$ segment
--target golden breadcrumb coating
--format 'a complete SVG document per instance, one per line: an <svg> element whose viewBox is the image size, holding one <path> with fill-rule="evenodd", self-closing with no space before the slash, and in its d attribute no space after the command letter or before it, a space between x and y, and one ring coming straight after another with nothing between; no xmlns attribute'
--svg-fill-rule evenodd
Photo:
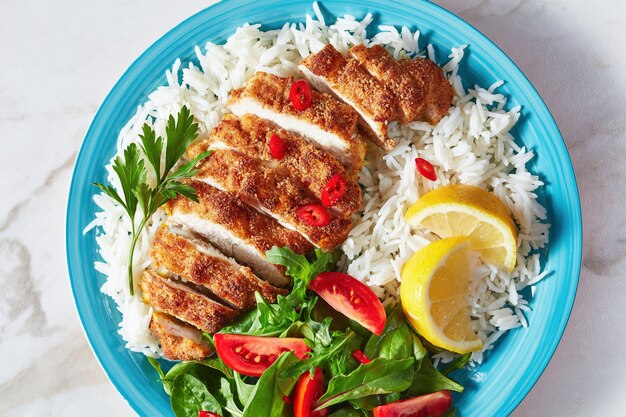
<svg viewBox="0 0 626 417"><path fill-rule="evenodd" d="M426 104L423 115L420 119L432 124L437 124L447 113L454 97L454 92L451 85L446 78L441 68L431 60L423 58L417 58L412 60L401 60L400 63L418 82L422 82L428 86L428 92L426 100Z"/></svg>
<svg viewBox="0 0 626 417"><path fill-rule="evenodd" d="M408 123L418 118L422 113L426 105L426 96L428 92L428 86L421 80L417 80L401 65L400 65L386 49L380 45L375 45L369 48L363 45L356 45L350 49L349 54L361 64L366 71L391 90L395 96L398 113L398 121L403 124Z"/></svg>
<svg viewBox="0 0 626 417"><path fill-rule="evenodd" d="M228 259L212 248L216 252L215 256L199 251L197 244L182 236L169 232L167 226L163 225L155 235L151 252L154 268L161 268L181 277L187 281L206 288L218 298L240 310L247 310L256 306L255 291L259 292L265 299L271 303L275 302L277 294L286 294L285 290L279 289L260 279L247 267L239 265L232 259Z"/></svg>
<svg viewBox="0 0 626 417"><path fill-rule="evenodd" d="M361 190L354 176L350 175L341 163L330 154L311 145L301 136L281 128L274 123L253 115L244 115L238 118L227 114L218 125L212 130L209 138L190 147L188 151L190 159L210 148L223 149L233 149L253 158L275 163L289 171L290 175L298 178L316 198L320 199L325 186L332 177L338 174L344 178L345 184L345 192L342 198L332 207L341 213L344 218L349 218L361 208L362 199ZM272 135L278 135L285 145L285 154L283 160L276 160L271 154L269 145Z"/></svg>
<svg viewBox="0 0 626 417"><path fill-rule="evenodd" d="M162 311L175 317L211 334L218 331L223 327L233 321L238 314L236 310L221 304L194 290L179 283L163 277L150 270L145 270L141 285L144 303L152 306L158 311Z"/></svg>
<svg viewBox="0 0 626 417"><path fill-rule="evenodd" d="M261 161L249 157L239 152L228 150L216 150L200 164L196 178L208 180L227 192L236 193L244 202L259 208L275 217L280 222L294 228L314 244L325 250L332 250L339 246L346 239L351 227L351 220L331 214L331 219L328 225L320 227L310 225L301 220L297 215L297 209L302 206L321 202L306 192L306 187L284 169L268 167Z"/></svg>
<svg viewBox="0 0 626 417"><path fill-rule="evenodd" d="M392 92L363 69L355 59L347 59L329 43L320 51L307 57L301 64L317 77L322 77L330 89L342 99L355 107L360 114L376 125L374 129L361 117L360 124L364 130L372 133L368 136L378 145L389 150L396 144L387 137L387 126L396 116L396 107L395 98Z"/></svg>
<svg viewBox="0 0 626 417"><path fill-rule="evenodd" d="M214 351L208 343L202 339L202 332L198 329L173 317L163 313L154 312L149 325L149 329L159 342L163 350L164 355L167 359L175 361L187 361L200 360L209 356Z"/></svg>

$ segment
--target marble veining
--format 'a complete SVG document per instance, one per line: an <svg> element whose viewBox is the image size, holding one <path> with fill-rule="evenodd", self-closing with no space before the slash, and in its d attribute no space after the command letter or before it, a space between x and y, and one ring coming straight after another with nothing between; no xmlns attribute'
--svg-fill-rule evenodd
<svg viewBox="0 0 626 417"><path fill-rule="evenodd" d="M39 3L35 14L27 2L6 4L0 16L0 45L10 70L0 72L0 189L4 190L0 201L0 356L5 360L0 379L0 416L134 416L134 412L109 383L90 350L77 318L68 284L64 245L64 216L71 171L80 143L99 104L129 64L169 28L213 2L150 0L95 2L53 0ZM625 216L626 195L622 191L626 178L626 117L626 56L621 54L626 36L626 5L618 0L590 3L583 0L439 0L435 1L467 20L498 44L530 78L550 108L562 132L571 155L580 188L585 235L582 273L576 303L565 335L545 373L512 416L560 416L589 417L619 416L626 414L626 328L619 319L626 313L626 259Z"/></svg>

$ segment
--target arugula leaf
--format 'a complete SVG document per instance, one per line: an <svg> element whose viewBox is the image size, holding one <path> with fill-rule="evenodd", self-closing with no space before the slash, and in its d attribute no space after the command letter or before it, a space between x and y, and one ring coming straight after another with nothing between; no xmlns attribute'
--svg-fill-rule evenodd
<svg viewBox="0 0 626 417"><path fill-rule="evenodd" d="M119 179L123 198L113 186L97 183L93 184L118 203L126 210L131 222L131 242L128 259L128 279L130 295L134 295L133 272L133 260L136 244L141 232L152 216L167 201L180 195L196 202L198 201L194 188L179 182L196 174L195 168L200 161L210 155L210 151L204 152L181 166L172 175L170 173L191 143L198 136L198 125L193 122L193 117L187 107L183 107L178 114L176 119L170 115L166 128L165 162L163 171L161 171L161 162L163 150L163 141L149 124L144 124L140 136L142 156L136 143L130 143L123 152L123 161L118 155L113 162L113 168ZM147 171L143 157L147 160L155 174L156 184L152 187L146 183ZM142 217L137 225L135 219L138 207L142 208Z"/></svg>
<svg viewBox="0 0 626 417"><path fill-rule="evenodd" d="M309 358L295 363L281 373L281 377L297 377L308 371L313 372L315 368L325 363L331 362L334 357L344 350L346 345L350 342L351 338L355 336L355 333L350 331L346 332L337 332L330 343L326 346L318 343L311 353Z"/></svg>
<svg viewBox="0 0 626 417"><path fill-rule="evenodd" d="M318 400L316 410L322 409L342 402L373 395L405 391L410 386L414 372L413 368L414 358L408 358L399 360L389 359L375 359L371 363L360 366L350 374L337 376L330 380L326 393Z"/></svg>
<svg viewBox="0 0 626 417"><path fill-rule="evenodd" d="M448 376L452 372L456 370L465 368L468 363L470 362L472 354L471 353L467 353L456 358L446 365L441 371L442 375Z"/></svg>
<svg viewBox="0 0 626 417"><path fill-rule="evenodd" d="M226 365L217 355L213 355L198 362L200 364L218 371L231 380L233 378L234 374L233 370Z"/></svg>
<svg viewBox="0 0 626 417"><path fill-rule="evenodd" d="M240 407L235 401L232 387L230 382L225 378L220 378L220 387L216 394L224 410L225 410L233 417L243 417L243 411Z"/></svg>
<svg viewBox="0 0 626 417"><path fill-rule="evenodd" d="M297 381L297 377L281 377L281 372L299 360L292 352L286 352L281 355L276 362L267 369L260 378L255 386L242 417L288 417L291 412L291 407L282 398L290 395Z"/></svg>
<svg viewBox="0 0 626 417"><path fill-rule="evenodd" d="M209 411L214 413L221 414L222 410L220 405L213 395L208 391L206 387L200 380L189 374L183 374L176 377L172 385L170 400L172 408L176 417L197 417L199 410Z"/></svg>
<svg viewBox="0 0 626 417"><path fill-rule="evenodd" d="M255 384L249 384L245 383L239 373L234 372L234 379L235 385L239 400L244 407L247 407L249 402L252 398L252 394L254 391Z"/></svg>
<svg viewBox="0 0 626 417"><path fill-rule="evenodd" d="M369 411L378 406L390 403L398 400L401 398L401 394L397 392L393 393L387 394L369 396L351 400L349 402L352 406L361 410L365 410Z"/></svg>
<svg viewBox="0 0 626 417"><path fill-rule="evenodd" d="M165 378L164 372L163 372L160 364L157 360L153 358L148 356L147 359L149 363L157 372L159 376L162 382Z"/></svg>

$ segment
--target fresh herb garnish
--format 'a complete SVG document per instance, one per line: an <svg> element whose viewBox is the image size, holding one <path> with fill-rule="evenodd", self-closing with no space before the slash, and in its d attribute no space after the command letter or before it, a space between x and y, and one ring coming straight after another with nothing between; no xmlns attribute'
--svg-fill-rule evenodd
<svg viewBox="0 0 626 417"><path fill-rule="evenodd" d="M131 242L128 258L128 279L130 294L134 296L133 271L133 258L137 241L142 231L155 212L168 201L180 195L196 202L198 201L195 190L181 181L195 175L197 171L195 168L200 161L210 155L210 151L206 151L174 170L185 151L198 135L198 126L187 107L182 107L176 119L170 115L166 128L166 135L164 165L161 170L164 140L157 136L153 128L147 123L142 126L141 149L134 143L129 144L123 153L123 160L118 155L113 162L113 168L120 182L122 196L112 185L94 184L123 207L130 218L131 226ZM147 181L148 171L144 161L145 157L153 171L155 180L154 186L149 185ZM142 209L137 219L138 208Z"/></svg>

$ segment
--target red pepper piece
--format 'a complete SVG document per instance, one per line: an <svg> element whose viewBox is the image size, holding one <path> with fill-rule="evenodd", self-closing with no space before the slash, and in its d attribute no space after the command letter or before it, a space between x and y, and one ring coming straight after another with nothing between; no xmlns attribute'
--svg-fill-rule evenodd
<svg viewBox="0 0 626 417"><path fill-rule="evenodd" d="M207 411L200 410L199 412L198 410L198 417L222 417L217 414Z"/></svg>
<svg viewBox="0 0 626 417"><path fill-rule="evenodd" d="M362 364L366 364L371 363L371 361L360 349L356 349L352 354L354 358Z"/></svg>
<svg viewBox="0 0 626 417"><path fill-rule="evenodd" d="M275 134L270 137L269 148L271 154L275 159L280 160L284 158L286 151L286 147L283 140L277 135Z"/></svg>
<svg viewBox="0 0 626 417"><path fill-rule="evenodd" d="M345 180L341 174L335 174L327 183L324 188L321 195L321 200L322 204L326 207L331 207L335 205L341 198L345 193Z"/></svg>
<svg viewBox="0 0 626 417"><path fill-rule="evenodd" d="M320 227L328 225L330 222L330 215L322 205L316 204L311 204L298 207L296 212L299 219L308 225Z"/></svg>
<svg viewBox="0 0 626 417"><path fill-rule="evenodd" d="M294 107L297 111L303 111L307 109L311 104L311 89L309 84L305 79L300 79L292 84L289 95L292 103Z"/></svg>
<svg viewBox="0 0 626 417"><path fill-rule="evenodd" d="M437 175L434 168L431 163L426 160L422 158L417 158L415 160L418 172L424 177L432 181L437 181Z"/></svg>

